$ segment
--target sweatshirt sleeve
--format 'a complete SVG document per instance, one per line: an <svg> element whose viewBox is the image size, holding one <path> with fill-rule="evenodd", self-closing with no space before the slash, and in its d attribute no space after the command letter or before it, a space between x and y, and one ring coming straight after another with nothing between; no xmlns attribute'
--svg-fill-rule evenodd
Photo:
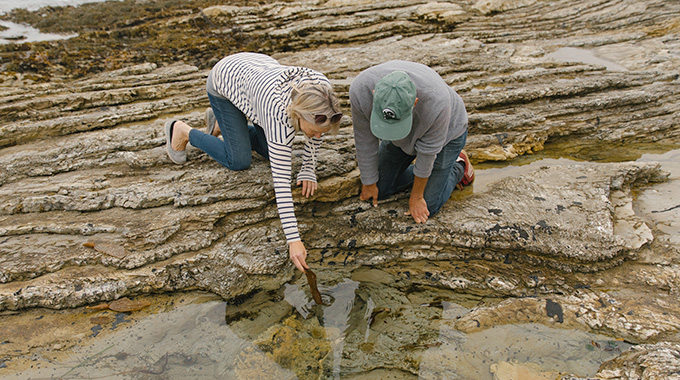
<svg viewBox="0 0 680 380"><path fill-rule="evenodd" d="M428 179L431 174L436 157L441 150L446 141L448 133L451 111L450 107L444 107L433 121L423 136L416 140L414 146L417 153L413 172L415 176Z"/></svg>
<svg viewBox="0 0 680 380"><path fill-rule="evenodd" d="M379 176L378 161L379 139L372 134L370 130L370 117L372 106L372 89L361 82L361 78L357 77L350 87L350 100L357 159L362 184L369 185L377 183Z"/></svg>

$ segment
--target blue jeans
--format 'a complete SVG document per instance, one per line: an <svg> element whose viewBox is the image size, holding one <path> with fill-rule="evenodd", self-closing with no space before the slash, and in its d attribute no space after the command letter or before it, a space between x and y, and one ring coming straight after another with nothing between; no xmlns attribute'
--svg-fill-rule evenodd
<svg viewBox="0 0 680 380"><path fill-rule="evenodd" d="M250 168L252 157L251 151L254 150L266 159L269 159L267 143L264 131L259 125L248 125L246 116L228 100L208 94L210 103L222 135L223 139L210 135L196 129L192 129L189 134L189 140L191 145L205 152L223 166L234 171Z"/></svg>
<svg viewBox="0 0 680 380"><path fill-rule="evenodd" d="M428 180L424 193L424 198L431 216L437 213L450 197L453 191L464 175L464 166L455 163L466 143L467 130L463 135L447 143L436 157L431 175ZM379 148L379 179L377 183L379 194L379 199L384 199L396 193L403 191L412 187L414 181L413 162L416 156L409 155L389 141L382 141Z"/></svg>

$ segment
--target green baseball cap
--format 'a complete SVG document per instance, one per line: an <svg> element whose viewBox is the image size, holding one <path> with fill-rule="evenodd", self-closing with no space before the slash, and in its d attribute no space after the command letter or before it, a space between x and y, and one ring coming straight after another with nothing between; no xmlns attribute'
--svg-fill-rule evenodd
<svg viewBox="0 0 680 380"><path fill-rule="evenodd" d="M386 75L377 82L374 90L373 99L373 108L371 114L370 122L371 132L380 139L391 141L399 140L405 138L410 132L412 127L413 109L416 99L416 89L415 85L407 74L402 71L396 71Z"/></svg>

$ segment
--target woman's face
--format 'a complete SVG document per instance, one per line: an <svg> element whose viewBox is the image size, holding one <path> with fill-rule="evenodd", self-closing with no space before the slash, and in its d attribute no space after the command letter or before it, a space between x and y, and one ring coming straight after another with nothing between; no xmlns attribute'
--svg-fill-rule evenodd
<svg viewBox="0 0 680 380"><path fill-rule="evenodd" d="M320 138L322 134L327 132L330 130L330 126L324 127L318 125L314 123L312 123L301 117L299 121L301 131L309 138L313 137Z"/></svg>

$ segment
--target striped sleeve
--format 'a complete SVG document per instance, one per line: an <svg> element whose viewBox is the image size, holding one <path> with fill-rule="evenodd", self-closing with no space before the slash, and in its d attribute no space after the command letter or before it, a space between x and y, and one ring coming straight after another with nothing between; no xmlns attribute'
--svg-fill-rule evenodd
<svg viewBox="0 0 680 380"><path fill-rule="evenodd" d="M290 146L269 141L268 143L270 163L272 174L277 205L282 227L288 243L301 240L294 211L294 206L291 188L291 163L292 147Z"/></svg>
<svg viewBox="0 0 680 380"><path fill-rule="evenodd" d="M314 137L306 140L304 148L304 152L302 165L297 177L297 181L306 181L317 182L316 173L315 174L317 159L317 151L321 144L322 140Z"/></svg>

